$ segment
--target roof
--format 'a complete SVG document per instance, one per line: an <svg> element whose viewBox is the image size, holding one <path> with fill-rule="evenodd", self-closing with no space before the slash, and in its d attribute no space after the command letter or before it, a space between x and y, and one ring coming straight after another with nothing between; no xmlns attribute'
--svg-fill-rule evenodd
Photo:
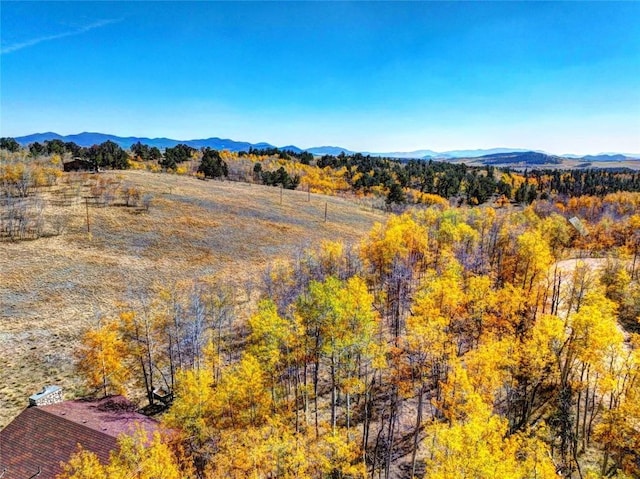
<svg viewBox="0 0 640 479"><path fill-rule="evenodd" d="M83 400L67 401L40 407L46 411L61 418L69 420L115 438L122 434L133 434L137 427L142 427L149 433L153 433L158 427L158 421L136 412L135 405L122 396L113 396L97 400Z"/></svg>
<svg viewBox="0 0 640 479"><path fill-rule="evenodd" d="M67 401L47 406L27 408L4 429L0 433L0 476L5 468L7 469L1 479L28 479L42 469L38 479L54 479L57 474L61 472L60 463L68 461L80 443L83 448L94 452L103 463L108 461L110 451L117 448L117 436L122 433L129 434L133 432L138 424L150 433L159 427L156 421L131 410L131 403L121 396L94 401Z"/></svg>
<svg viewBox="0 0 640 479"><path fill-rule="evenodd" d="M587 236L589 233L582 222L581 222L579 218L575 217L573 217L568 220L573 227L583 236Z"/></svg>
<svg viewBox="0 0 640 479"><path fill-rule="evenodd" d="M67 164L77 162L88 163L92 163L92 161L81 157L75 157L70 160L64 161L63 164Z"/></svg>

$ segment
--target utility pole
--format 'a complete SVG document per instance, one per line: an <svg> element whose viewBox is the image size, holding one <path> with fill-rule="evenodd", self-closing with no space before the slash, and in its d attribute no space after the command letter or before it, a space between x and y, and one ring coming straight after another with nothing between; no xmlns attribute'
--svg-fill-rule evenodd
<svg viewBox="0 0 640 479"><path fill-rule="evenodd" d="M90 235L90 223L89 214L88 201L88 197L85 197L86 215L87 231Z"/></svg>

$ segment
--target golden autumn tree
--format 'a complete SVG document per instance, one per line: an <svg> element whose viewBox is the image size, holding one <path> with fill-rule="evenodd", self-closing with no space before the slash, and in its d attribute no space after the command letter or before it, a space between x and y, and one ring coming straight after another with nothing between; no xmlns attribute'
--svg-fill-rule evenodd
<svg viewBox="0 0 640 479"><path fill-rule="evenodd" d="M140 313L130 310L122 311L119 316L119 326L121 335L127 347L127 354L131 359L132 364L141 372L136 377L144 387L149 404L153 404L154 400L153 392L155 388L158 369L156 364L157 352L159 341L157 337L157 324L160 320L159 316L154 315L145 304Z"/></svg>
<svg viewBox="0 0 640 479"><path fill-rule="evenodd" d="M562 466L569 471L579 468L579 454L583 452L590 438L595 418L601 409L592 405L602 381L606 376L607 367L623 339L616 322L615 304L604 296L602 291L594 289L585 293L577 310L568 314L565 324L565 340L556 352L559 377L558 380L557 409L552 422L558 433L559 450Z"/></svg>
<svg viewBox="0 0 640 479"><path fill-rule="evenodd" d="M412 470L412 475L415 475L419 436L423 426L424 399L427 391L431 391L436 401L441 401L440 385L446 378L449 366L449 359L456 355L455 339L449 334L451 320L441 308L433 294L437 291L430 283L430 288L421 290L414 303L413 313L407 320L407 331L403 345L406 350L407 367L410 371L412 390L417 396L415 427L413 439L411 464Z"/></svg>
<svg viewBox="0 0 640 479"><path fill-rule="evenodd" d="M510 338L497 339L486 335L478 346L464 355L464 361L467 373L470 379L470 384L474 393L479 395L484 403L493 406L507 400L506 388L510 377L509 373L515 366L514 354L517 347L516 343Z"/></svg>
<svg viewBox="0 0 640 479"><path fill-rule="evenodd" d="M492 412L492 408L484 402L480 394L474 391L473 383L461 361L454 364L447 383L443 386L444 400L443 405L447 421L435 423L427 427L425 445L421 453L425 467L425 478L434 479L447 479L468 478L483 479L502 478L527 479L533 477L544 479L557 477L554 465L550 458L548 448L544 442L531 432L519 433L508 436L508 421Z"/></svg>
<svg viewBox="0 0 640 479"><path fill-rule="evenodd" d="M614 471L636 477L640 474L640 336L633 334L631 342L632 349L620 352L620 356L609 363L611 369L602 386L607 400L602 419L594 428L594 437L602 446L603 454L599 473L603 476L610 476Z"/></svg>
<svg viewBox="0 0 640 479"><path fill-rule="evenodd" d="M360 249L362 260L369 264L374 274L381 278L392 271L394 261L400 259L406 262L420 267L428 258L428 238L426 230L409 214L404 214L400 216L391 216L386 224L376 223L369 235L362 243Z"/></svg>
<svg viewBox="0 0 640 479"><path fill-rule="evenodd" d="M303 428L296 430L283 416L273 415L262 426L246 428L241 435L234 431L223 431L214 457L207 467L205 477L209 479L224 477L232 479L255 478L307 479L328 477L343 478L365 478L366 471L358 443L349 439L348 431L342 428L332 431L323 424L321 434L316 436L311 428Z"/></svg>
<svg viewBox="0 0 640 479"><path fill-rule="evenodd" d="M538 316L534 324L524 336L514 341L510 354L513 364L509 371L510 378L507 390L507 408L506 413L511 425L511 431L524 430L533 422L542 416L545 407L553 397L549 393L558 382L557 359L557 354L566 339L564 323L560 318L554 315L546 314Z"/></svg>
<svg viewBox="0 0 640 479"><path fill-rule="evenodd" d="M346 420L349 427L351 413L350 402L352 394L363 392L366 387L366 378L361 378L359 371L374 357L376 350L374 337L378 329L377 317L372 309L373 297L369 292L364 280L355 276L343 282L334 277L329 277L323 282L314 282L310 284L308 297L300 299L296 312L300 316L302 325L310 336L308 341L309 355L315 361L314 382L314 391L317 396L317 387L321 363L327 365L331 386L331 424L335 429L337 418L337 397L339 389L346 397Z"/></svg>
<svg viewBox="0 0 640 479"><path fill-rule="evenodd" d="M140 429L133 436L123 435L118 438L118 449L112 452L108 463L104 465L100 463L95 454L85 450L79 449L63 467L63 471L56 479L100 479L104 478L113 479L128 479L134 477L138 479L187 479L196 477L189 460L169 445L157 431L151 438L144 430Z"/></svg>
<svg viewBox="0 0 640 479"><path fill-rule="evenodd" d="M111 458L107 470L108 477L114 479L127 479L133 474L140 479L187 479L194 476L189 460L176 454L169 445L163 440L161 435L157 432L150 439L144 431L139 431L133 436L124 436L119 439L119 449Z"/></svg>
<svg viewBox="0 0 640 479"><path fill-rule="evenodd" d="M264 423L274 409L274 403L270 391L267 373L258 359L249 353L245 353L239 363L231 366L224 372L220 383L216 386L213 401L213 407L216 412L217 427L241 428L249 426L256 426Z"/></svg>
<svg viewBox="0 0 640 479"><path fill-rule="evenodd" d="M88 330L81 339L81 344L76 353L77 361L77 366L90 388L101 391L104 396L114 393L121 394L124 390L124 386L130 375L129 368L125 362L126 346L121 336L117 321L105 320L99 324L98 328Z"/></svg>
<svg viewBox="0 0 640 479"><path fill-rule="evenodd" d="M530 230L521 234L517 239L517 272L518 276L514 283L530 294L533 290L534 286L545 276L552 262L553 258L546 238L540 230Z"/></svg>
<svg viewBox="0 0 640 479"><path fill-rule="evenodd" d="M191 446L194 450L198 450L209 440L213 437L213 421L214 411L212 411L214 391L213 371L209 368L201 369L186 369L179 372L176 379L175 398L170 409L162 418L163 423L169 428L174 428L182 431L189 440Z"/></svg>
<svg viewBox="0 0 640 479"><path fill-rule="evenodd" d="M63 472L57 475L57 479L108 479L105 465L101 463L96 454L90 451L78 447L78 451L71 456L69 460L62 466Z"/></svg>
<svg viewBox="0 0 640 479"><path fill-rule="evenodd" d="M271 299L261 301L258 305L258 310L249 320L249 326L250 330L248 351L261 363L262 367L269 378L270 387L273 401L276 402L276 389L280 375L289 361L288 355L296 337L299 333L294 322L289 322L278 314L276 305Z"/></svg>
<svg viewBox="0 0 640 479"><path fill-rule="evenodd" d="M363 393L367 387L367 371L372 371L371 362L380 350L374 338L379 329L378 317L373 308L373 295L369 293L366 283L357 275L347 280L339 292L339 300L337 304L337 322L326 324L324 352L331 358L331 367L337 369L337 385L346 398L346 427L348 431L351 424L351 399L353 395Z"/></svg>

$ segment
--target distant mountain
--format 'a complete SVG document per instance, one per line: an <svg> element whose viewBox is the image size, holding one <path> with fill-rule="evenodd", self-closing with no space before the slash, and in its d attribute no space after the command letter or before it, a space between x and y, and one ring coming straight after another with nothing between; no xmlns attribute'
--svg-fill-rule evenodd
<svg viewBox="0 0 640 479"><path fill-rule="evenodd" d="M325 155L332 155L336 156L343 152L346 154L351 154L356 153L347 149L334 146L322 146L320 147L316 147L308 148L304 151L320 156Z"/></svg>
<svg viewBox="0 0 640 479"><path fill-rule="evenodd" d="M364 152L363 154L371 156L393 158L408 159L434 158L441 154L432 150L424 149L422 150L417 150L409 152L390 152L382 153Z"/></svg>
<svg viewBox="0 0 640 479"><path fill-rule="evenodd" d="M497 154L518 152L519 153L529 152L531 150L514 148L494 148L492 149L462 150L457 150L447 151L440 153L436 153L435 157L442 158L474 158ZM539 151L537 153L543 153L545 152Z"/></svg>
<svg viewBox="0 0 640 479"><path fill-rule="evenodd" d="M477 162L487 165L513 165L528 166L551 165L555 165L562 164L564 159L561 157L533 151L525 151L521 152L508 152L491 154L473 158Z"/></svg>
<svg viewBox="0 0 640 479"><path fill-rule="evenodd" d="M632 157L621 154L601 154L597 155L587 155L580 158L586 161L594 161L607 162L609 161L614 162L618 162L637 159Z"/></svg>
<svg viewBox="0 0 640 479"><path fill-rule="evenodd" d="M45 133L38 133L21 137L16 137L15 140L22 145L25 146L31 143L37 142L41 143L48 140L59 139L63 141L71 141L65 139L66 137L53 132L47 132Z"/></svg>
<svg viewBox="0 0 640 479"><path fill-rule="evenodd" d="M381 153L373 152L362 152L362 154L371 156L382 157L406 159L445 159L470 158L474 158L492 154L516 152L526 152L530 150L524 149L494 148L495 149L462 150L457 150L441 152L437 152L433 150L425 149L406 152L385 152Z"/></svg>
<svg viewBox="0 0 640 479"><path fill-rule="evenodd" d="M180 142L166 138L157 138L153 139L133 137L121 137L99 133L85 132L78 134L64 136L51 132L39 133L15 138L18 143L25 145L36 142L41 142L56 139L66 142L73 142L81 146L87 147L107 141L112 141L124 148L128 148L134 143L140 141L151 146L157 146L163 148L174 146Z"/></svg>
<svg viewBox="0 0 640 479"><path fill-rule="evenodd" d="M562 157L574 159L583 159L593 161L602 161L600 162L613 161L640 160L640 153L599 153L596 155L587 155L565 154L561 155Z"/></svg>
<svg viewBox="0 0 640 479"><path fill-rule="evenodd" d="M123 148L130 148L132 144L139 142L162 149L173 147L181 143L186 144L194 148L208 147L220 150L240 151L247 150L252 147L257 149L266 148L273 148L274 146L268 143L258 143L254 144L247 142L240 142L228 139L221 139L216 137L205 139L188 140L184 141L166 138L122 137L99 133L84 132L79 134L62 136L56 133L49 132L47 133L39 133L15 138L16 141L22 145L27 145L34 142L43 142L47 140L58 139L65 142L73 142L81 146L87 147L107 141L112 141Z"/></svg>
<svg viewBox="0 0 640 479"><path fill-rule="evenodd" d="M274 148L275 146L266 142L252 143L214 137L205 139L177 140L167 138L123 137L100 133L85 132L77 134L63 136L53 132L45 132L14 138L17 142L24 146L36 142L43 142L49 140L58 139L65 142L73 142L81 146L87 147L107 141L111 141L126 149L138 142L163 149L173 147L179 144L186 144L194 148L208 147L219 150L240 151L248 151L250 147L255 149ZM350 154L355 153L345 148L333 146L314 147L304 150L294 145L287 145L279 149L297 152L307 151L315 155L337 155L341 153Z"/></svg>
<svg viewBox="0 0 640 479"><path fill-rule="evenodd" d="M280 150L291 151L295 153L300 153L305 151L294 145L286 145L288 146L279 147Z"/></svg>
<svg viewBox="0 0 640 479"><path fill-rule="evenodd" d="M489 149L437 151L426 149L404 152L388 152L384 153L368 152L360 152L365 155L404 159L416 158L421 159L451 160L455 159L468 160L485 164L518 164L529 165L562 164L563 158L582 159L586 162L615 162L640 159L640 155L612 153L601 153L597 155L588 155L584 156L567 154L560 156L549 154L543 151L531 151L526 149L510 148L494 148ZM100 133L85 132L78 134L64 136L53 132L45 132L14 138L19 143L25 146L31 143L57 139L66 142L71 141L81 146L89 146L102 143L109 140L126 149L138 142L163 149L182 143L195 148L209 147L213 149L235 151L247 151L251 148L257 149L276 148L267 142L253 143L215 137L203 139L181 140L166 138L124 137ZM288 145L278 148L297 152L306 151L318 156L327 155L338 155L343 152L349 155L357 152L338 146L324 146L302 149L294 145Z"/></svg>

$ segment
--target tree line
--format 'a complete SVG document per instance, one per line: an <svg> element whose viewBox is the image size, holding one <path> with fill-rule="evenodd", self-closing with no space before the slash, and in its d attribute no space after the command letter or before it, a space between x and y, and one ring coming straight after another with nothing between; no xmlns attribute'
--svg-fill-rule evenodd
<svg viewBox="0 0 640 479"><path fill-rule="evenodd" d="M359 196L384 196L387 205L431 203L433 195L476 206L501 197L503 202L512 201L519 204L530 204L537 199L578 197L583 195L600 196L620 191L640 192L640 172L624 169L526 170L520 172L507 169L499 170L493 166L477 167L430 160L402 160L355 154L326 155L316 158L308 152L298 152L274 148L254 149L233 154L226 152L224 160L221 153L209 148L196 149L185 144L179 144L163 151L138 142L130 146L130 154L111 141L87 148L59 140L49 140L41 144L36 142L27 147L31 156L52 155L67 155L88 159L95 167L122 169L130 167L129 159L156 164L164 170L175 171L184 163L192 160L202 162L192 173L212 178L225 177L238 170L246 159L250 158L253 163L244 177L236 175L240 181L250 181L293 189L302 184L311 189L321 180L323 193L329 190L349 191ZM20 145L11 138L1 138L0 147L10 151L19 151ZM274 168L266 169L267 160L276 164ZM318 179L318 175L333 178L328 181Z"/></svg>
<svg viewBox="0 0 640 479"><path fill-rule="evenodd" d="M304 164L308 165L312 163L314 159L314 155L306 151L297 152L292 150L284 149L279 149L275 147L269 148L262 148L258 149L250 147L248 151L240 151L238 154L239 157L243 157L252 155L259 156L274 156L284 160L296 160Z"/></svg>

